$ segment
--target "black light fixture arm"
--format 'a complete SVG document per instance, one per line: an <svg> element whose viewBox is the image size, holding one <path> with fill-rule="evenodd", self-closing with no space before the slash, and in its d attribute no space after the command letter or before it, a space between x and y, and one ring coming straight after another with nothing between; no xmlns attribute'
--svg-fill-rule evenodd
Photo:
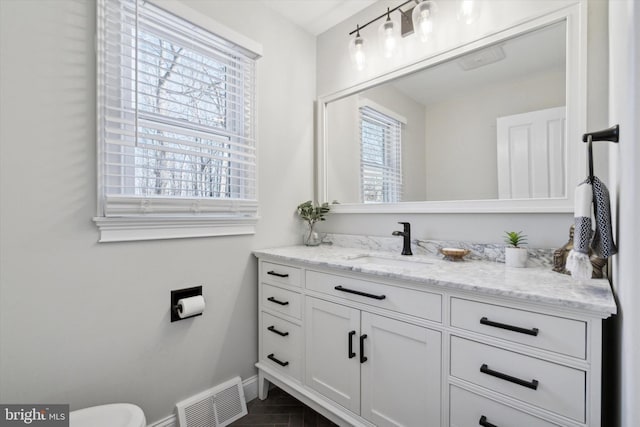
<svg viewBox="0 0 640 427"><path fill-rule="evenodd" d="M353 34L358 32L366 27L371 24L383 18L388 16L393 12L410 3L419 3L419 0L408 0L392 9L387 8L387 12L386 12L364 24L365 25L357 25L357 28L349 33L349 35L353 35Z"/></svg>

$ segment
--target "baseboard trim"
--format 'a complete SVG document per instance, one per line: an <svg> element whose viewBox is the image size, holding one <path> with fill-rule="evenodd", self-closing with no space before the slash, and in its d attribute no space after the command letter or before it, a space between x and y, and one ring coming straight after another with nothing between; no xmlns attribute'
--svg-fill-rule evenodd
<svg viewBox="0 0 640 427"><path fill-rule="evenodd" d="M243 391L245 396L245 400L249 402L257 398L258 394L258 377L259 376L255 375L242 381ZM177 416L173 414L169 416L153 423L148 425L148 427L179 427Z"/></svg>
<svg viewBox="0 0 640 427"><path fill-rule="evenodd" d="M149 424L148 427L178 427L178 421L176 415L171 415L167 417L152 424Z"/></svg>
<svg viewBox="0 0 640 427"><path fill-rule="evenodd" d="M258 375L253 376L246 379L242 382L245 399L248 403L258 397Z"/></svg>

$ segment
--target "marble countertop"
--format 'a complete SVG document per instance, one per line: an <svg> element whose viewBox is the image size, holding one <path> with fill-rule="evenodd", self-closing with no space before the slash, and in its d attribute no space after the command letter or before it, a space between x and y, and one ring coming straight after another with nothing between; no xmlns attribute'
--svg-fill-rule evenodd
<svg viewBox="0 0 640 427"><path fill-rule="evenodd" d="M393 279L399 279L454 289L478 292L489 295L513 298L587 311L597 314L604 318L616 313L617 309L611 289L606 279L594 279L582 282L542 267L516 268L506 267L503 263L475 260L467 260L456 262L446 261L438 257L422 255L407 257L389 252L364 249L322 245L317 247L293 246L259 250L253 252L258 257L283 262L303 262L313 266L356 272Z"/></svg>

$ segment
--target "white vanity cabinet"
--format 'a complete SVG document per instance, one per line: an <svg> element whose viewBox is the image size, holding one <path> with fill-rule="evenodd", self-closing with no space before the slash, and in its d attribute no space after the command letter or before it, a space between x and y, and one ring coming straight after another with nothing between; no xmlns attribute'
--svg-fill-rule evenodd
<svg viewBox="0 0 640 427"><path fill-rule="evenodd" d="M261 362L289 378L296 381L301 381L303 370L303 333L301 321L302 314L301 269L281 264L262 262L260 266L260 286L259 349Z"/></svg>
<svg viewBox="0 0 640 427"><path fill-rule="evenodd" d="M421 280L414 280L406 268L395 273L387 267L365 271L359 263L348 269L348 261L325 261L318 253L292 248L285 258L259 252L260 302L259 397L266 398L268 382L275 384L340 425L348 426L463 427L477 426L486 427L597 427L601 425L601 347L602 319L615 312L612 296L606 294L607 286L601 282L591 283L594 298L603 298L600 302L584 301L585 308L564 306L553 296L548 302L516 297L517 292L505 292L506 280L531 275L566 287L568 296L582 291L564 276L549 274L543 270L505 274L504 265L483 264L480 270L499 282L500 295L422 279L427 273L415 273ZM431 267L435 272L450 268L454 277L471 277L463 269L475 272L471 263L460 265L441 263L437 259ZM342 259L355 259L346 252Z"/></svg>
<svg viewBox="0 0 640 427"><path fill-rule="evenodd" d="M440 425L441 365L441 332L312 297L307 297L305 313L306 330L306 385L329 399L378 426Z"/></svg>

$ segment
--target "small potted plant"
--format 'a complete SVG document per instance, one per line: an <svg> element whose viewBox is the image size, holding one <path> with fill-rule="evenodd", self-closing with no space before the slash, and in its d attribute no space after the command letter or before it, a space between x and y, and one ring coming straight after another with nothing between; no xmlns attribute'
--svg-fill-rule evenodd
<svg viewBox="0 0 640 427"><path fill-rule="evenodd" d="M526 267L528 254L527 249L523 247L521 247L527 243L527 237L522 231L518 232L512 231L506 231L505 241L508 245L505 249L505 264L509 267L516 267L521 268Z"/></svg>
<svg viewBox="0 0 640 427"><path fill-rule="evenodd" d="M303 235L303 243L308 246L316 246L320 244L322 240L314 228L317 222L326 220L324 217L330 210L329 204L326 202L320 205L315 205L310 200L298 205L297 210L298 215L305 221L307 222L307 228Z"/></svg>

